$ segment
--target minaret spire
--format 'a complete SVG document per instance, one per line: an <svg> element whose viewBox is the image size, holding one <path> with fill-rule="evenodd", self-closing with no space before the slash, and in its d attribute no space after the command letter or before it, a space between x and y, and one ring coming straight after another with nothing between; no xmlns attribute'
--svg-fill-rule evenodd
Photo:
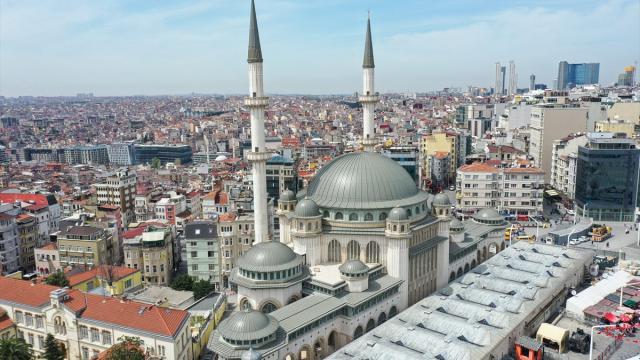
<svg viewBox="0 0 640 360"><path fill-rule="evenodd" d="M250 27L249 39L248 56L248 63L257 62L263 62L258 28L255 8L255 4L254 0L252 0L251 4Z"/></svg>
<svg viewBox="0 0 640 360"><path fill-rule="evenodd" d="M374 77L375 67L371 31L370 12L367 21L367 25L363 63L363 91L359 99L363 109L363 134L362 143L365 151L372 152L376 144L375 133L374 115L375 107L379 100L374 85Z"/></svg>
<svg viewBox="0 0 640 360"><path fill-rule="evenodd" d="M245 98L245 106L250 109L251 129L251 138L252 148L246 157L252 164L253 186L255 243L269 241L267 211L266 165L266 161L270 158L270 154L265 150L265 138L264 115L269 99L264 95L263 84L263 63L254 1L252 0L251 5L250 32L249 37L248 58L250 87L249 96Z"/></svg>

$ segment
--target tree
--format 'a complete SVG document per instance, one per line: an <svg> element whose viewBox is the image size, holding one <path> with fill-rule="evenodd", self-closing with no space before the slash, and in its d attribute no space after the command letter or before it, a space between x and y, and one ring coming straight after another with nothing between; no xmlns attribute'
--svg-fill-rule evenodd
<svg viewBox="0 0 640 360"><path fill-rule="evenodd" d="M155 157L151 159L151 168L155 169L159 169L161 165L161 160L159 158Z"/></svg>
<svg viewBox="0 0 640 360"><path fill-rule="evenodd" d="M188 291L192 291L193 289L193 282L194 284L193 278L192 278L187 274L181 274L174 278L175 279L171 282L170 287L175 290Z"/></svg>
<svg viewBox="0 0 640 360"><path fill-rule="evenodd" d="M33 358L31 345L27 344L24 339L16 338L9 338L7 339L0 340L0 359L7 360L30 360Z"/></svg>
<svg viewBox="0 0 640 360"><path fill-rule="evenodd" d="M213 290L213 285L209 282L205 280L200 280L198 281L193 283L192 289L194 293L194 299L197 300L206 296Z"/></svg>
<svg viewBox="0 0 640 360"><path fill-rule="evenodd" d="M150 358L144 351L142 347L142 341L137 337L122 336L118 339L120 342L114 345L105 351L103 359L108 360L145 360Z"/></svg>
<svg viewBox="0 0 640 360"><path fill-rule="evenodd" d="M45 281L46 284L51 285L62 287L64 287L69 286L69 282L64 273L60 271L58 271L48 276Z"/></svg>
<svg viewBox="0 0 640 360"><path fill-rule="evenodd" d="M45 340L45 348L44 359L49 360L64 360L64 354L62 350L52 334L48 334Z"/></svg>

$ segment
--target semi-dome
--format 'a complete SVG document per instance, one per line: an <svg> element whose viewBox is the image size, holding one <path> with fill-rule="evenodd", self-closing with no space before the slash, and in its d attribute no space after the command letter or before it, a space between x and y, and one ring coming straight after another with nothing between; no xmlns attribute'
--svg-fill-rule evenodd
<svg viewBox="0 0 640 360"><path fill-rule="evenodd" d="M289 189L287 189L281 193L279 199L279 201L295 201L296 199L295 193Z"/></svg>
<svg viewBox="0 0 640 360"><path fill-rule="evenodd" d="M407 211L403 208L399 207L394 207L389 214L387 218L387 220L396 221L401 221L408 220L408 215Z"/></svg>
<svg viewBox="0 0 640 360"><path fill-rule="evenodd" d="M503 222L504 218L495 210L491 208L485 208L478 211L473 217L473 219L479 222L487 224L498 223Z"/></svg>
<svg viewBox="0 0 640 360"><path fill-rule="evenodd" d="M346 261L341 265L339 267L339 271L344 274L353 275L368 273L369 269L368 266L361 261L357 259L351 259Z"/></svg>
<svg viewBox="0 0 640 360"><path fill-rule="evenodd" d="M219 326L219 331L223 338L228 341L244 341L259 340L274 335L279 327L278 321L271 316L262 312L247 308L247 309L234 313L227 319L221 322Z"/></svg>
<svg viewBox="0 0 640 360"><path fill-rule="evenodd" d="M451 204L449 197L446 194L442 193L437 193L439 194L435 195L432 205L439 206L450 206Z"/></svg>
<svg viewBox="0 0 640 360"><path fill-rule="evenodd" d="M413 179L404 168L395 161L378 153L366 152L355 152L342 155L336 158L323 167L316 175L309 185L306 195L322 208L355 209L389 209L396 205L413 205L427 200L427 193L419 191Z"/></svg>
<svg viewBox="0 0 640 360"><path fill-rule="evenodd" d="M312 199L305 198L298 202L295 208L294 213L296 217L300 217L304 218L320 216L320 210L317 204Z"/></svg>
<svg viewBox="0 0 640 360"><path fill-rule="evenodd" d="M259 360L262 358L261 357L260 353L253 349L253 347L251 347L241 355L241 360Z"/></svg>
<svg viewBox="0 0 640 360"><path fill-rule="evenodd" d="M296 263L301 261L301 257L285 244L275 241L268 241L255 244L243 255L239 258L237 264L239 268L252 271L265 271L283 269L287 269L297 265Z"/></svg>

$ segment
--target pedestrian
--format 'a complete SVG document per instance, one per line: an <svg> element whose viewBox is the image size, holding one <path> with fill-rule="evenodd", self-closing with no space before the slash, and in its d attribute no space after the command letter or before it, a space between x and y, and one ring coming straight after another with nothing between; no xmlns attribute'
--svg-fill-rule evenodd
<svg viewBox="0 0 640 360"><path fill-rule="evenodd" d="M609 248L609 243L607 240L606 247Z"/></svg>

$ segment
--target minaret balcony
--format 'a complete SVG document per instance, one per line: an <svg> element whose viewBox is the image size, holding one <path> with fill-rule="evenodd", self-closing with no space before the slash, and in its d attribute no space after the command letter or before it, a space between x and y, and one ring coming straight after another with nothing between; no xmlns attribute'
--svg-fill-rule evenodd
<svg viewBox="0 0 640 360"><path fill-rule="evenodd" d="M272 155L270 152L248 152L247 155L247 159L248 161L257 162L261 162L259 161L265 162L270 159L271 159Z"/></svg>
<svg viewBox="0 0 640 360"><path fill-rule="evenodd" d="M268 106L269 100L268 102L269 97L245 97L244 102L245 106L250 107L264 107Z"/></svg>
<svg viewBox="0 0 640 360"><path fill-rule="evenodd" d="M379 96L377 95L360 95L359 98L359 102L362 103L372 103L379 102Z"/></svg>

